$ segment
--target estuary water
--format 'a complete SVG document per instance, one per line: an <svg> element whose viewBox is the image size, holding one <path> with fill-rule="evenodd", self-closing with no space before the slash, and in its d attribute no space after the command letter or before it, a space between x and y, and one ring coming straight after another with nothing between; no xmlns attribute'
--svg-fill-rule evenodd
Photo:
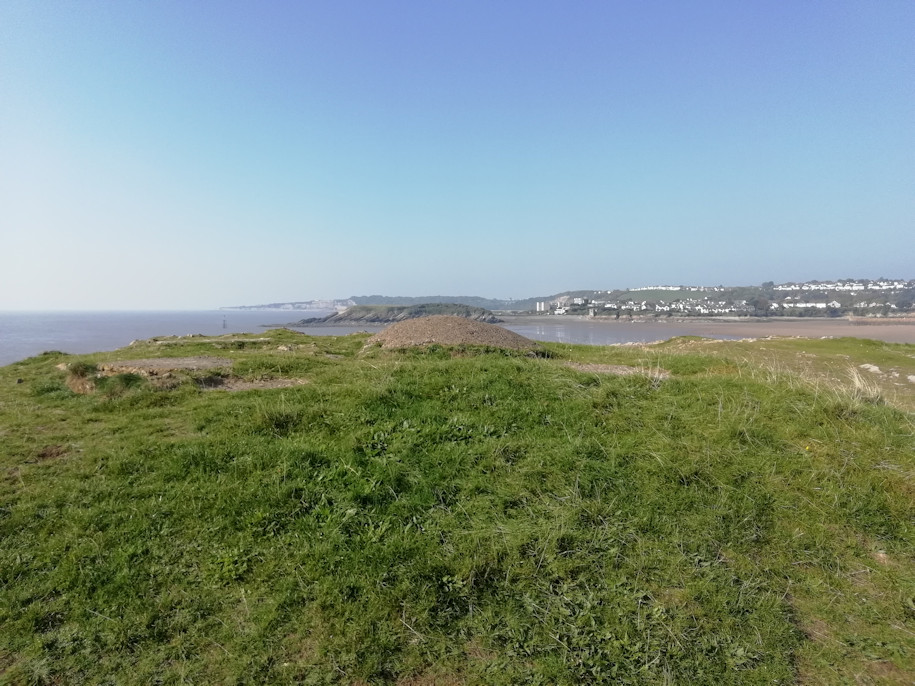
<svg viewBox="0 0 915 686"><path fill-rule="evenodd" d="M0 312L0 365L5 365L52 349L75 354L112 350L126 346L133 340L164 336L196 334L213 335L264 331L266 326L279 326L305 318L326 316L328 311L249 310L209 310L203 311L47 312ZM857 322L844 320L812 319L735 321L724 318L716 320L690 320L666 319L633 321L554 316L525 317L506 316L502 326L534 340L575 344L604 345L665 340L675 336L694 335L717 339L734 339L771 336L840 337L849 336L901 343L915 343L915 320ZM345 335L359 331L378 332L385 326L359 325L300 328L296 330L313 335Z"/></svg>
<svg viewBox="0 0 915 686"><path fill-rule="evenodd" d="M0 366L50 350L56 350L69 353L85 353L111 350L124 347L134 340L161 336L194 334L215 335L264 331L261 325L287 322L309 317L325 316L329 312L287 311L210 310L206 311L180 311L0 312Z"/></svg>
<svg viewBox="0 0 915 686"><path fill-rule="evenodd" d="M198 311L12 312L0 312L0 366L51 350L76 354L112 350L126 346L133 340L164 336L196 334L213 335L264 331L266 325L280 325L305 318L326 316L328 311L236 310ZM544 321L519 318L507 321L502 326L535 340L598 345L659 340L682 334L676 327L650 323L609 324L572 318ZM345 335L360 331L378 332L385 326L355 326L309 327L296 330L313 335Z"/></svg>

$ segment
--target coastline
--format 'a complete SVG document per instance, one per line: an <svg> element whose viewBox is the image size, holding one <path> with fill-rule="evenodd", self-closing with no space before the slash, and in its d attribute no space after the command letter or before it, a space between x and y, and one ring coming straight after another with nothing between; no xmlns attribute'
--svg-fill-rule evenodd
<svg viewBox="0 0 915 686"><path fill-rule="evenodd" d="M715 339L741 339L777 336L816 338L849 337L915 345L915 318L860 318L856 319L707 317L697 318L639 316L616 320L609 318L572 315L499 314L502 326L534 340L592 345L638 344L665 340L679 336L697 336ZM60 350L74 354L113 350L127 345L135 339L196 333L210 335L264 331L264 322L272 319L259 311L227 313L223 311L131 312L0 312L0 367L49 350ZM335 336L364 331L374 333L384 328L385 324L341 324L293 328L306 334Z"/></svg>

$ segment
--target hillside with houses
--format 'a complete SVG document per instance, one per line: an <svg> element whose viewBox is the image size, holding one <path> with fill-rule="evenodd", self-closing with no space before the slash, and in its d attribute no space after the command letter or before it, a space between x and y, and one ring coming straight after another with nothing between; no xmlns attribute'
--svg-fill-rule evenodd
<svg viewBox="0 0 915 686"><path fill-rule="evenodd" d="M502 313L556 315L580 315L615 318L638 316L755 316L820 317L851 316L885 317L915 315L915 280L878 278L776 283L767 282L757 286L656 285L614 290L581 290L519 300L486 298L475 296L361 296L332 300L308 300L241 306L226 309L273 309L297 311L333 310L341 312L358 305L414 306L423 304L446 303L480 307Z"/></svg>
<svg viewBox="0 0 915 686"><path fill-rule="evenodd" d="M915 280L890 279L858 280L847 279L836 281L816 281L776 284L768 282L758 286L729 287L725 286L659 285L612 291L582 291L566 293L536 302L533 310L538 313L559 315L574 314L616 318L635 315L674 316L835 316L851 315L864 316L891 316L915 313Z"/></svg>

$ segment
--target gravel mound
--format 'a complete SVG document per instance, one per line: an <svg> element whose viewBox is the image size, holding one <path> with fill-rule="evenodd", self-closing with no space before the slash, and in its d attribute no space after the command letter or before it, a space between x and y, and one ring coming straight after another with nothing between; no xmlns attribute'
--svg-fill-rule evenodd
<svg viewBox="0 0 915 686"><path fill-rule="evenodd" d="M379 344L385 348L401 348L433 344L448 345L460 345L464 344L486 346L523 351L534 351L541 348L537 343L497 325L470 320L464 317L436 315L405 320L392 325L370 338L366 345Z"/></svg>

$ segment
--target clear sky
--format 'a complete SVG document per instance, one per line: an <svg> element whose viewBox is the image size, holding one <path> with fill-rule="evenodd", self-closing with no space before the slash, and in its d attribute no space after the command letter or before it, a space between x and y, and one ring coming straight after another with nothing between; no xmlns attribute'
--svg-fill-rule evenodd
<svg viewBox="0 0 915 686"><path fill-rule="evenodd" d="M571 289L607 289L657 283L727 285L851 277L915 277L915 2L905 0L590 1L232 1L80 2L2 0L0 9L0 309L117 309L196 308L378 293L389 295L457 294L520 299Z"/></svg>

